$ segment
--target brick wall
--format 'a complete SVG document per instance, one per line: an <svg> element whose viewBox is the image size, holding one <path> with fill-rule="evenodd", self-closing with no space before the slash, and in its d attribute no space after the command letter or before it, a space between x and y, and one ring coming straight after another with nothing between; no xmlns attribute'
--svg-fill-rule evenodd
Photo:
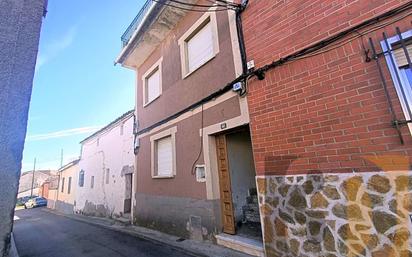
<svg viewBox="0 0 412 257"><path fill-rule="evenodd" d="M406 144L401 145L397 132L391 125L392 120L380 77L375 62L365 62L362 46L362 40L368 49L368 38L372 37L376 46L382 39L382 32L386 31L389 36L395 35L395 27L399 26L402 32L411 28L411 18L398 16L385 22L399 18L400 20L366 34L362 37L348 41L354 34L341 41L342 45L322 54L291 62L267 72L265 80L259 81L255 78L250 81L248 100L251 119L251 127L255 161L258 174L292 174L314 172L338 172L369 171L382 169L366 159L374 156L393 155L410 157L412 153L412 139L407 126L401 129ZM403 1L286 1L261 0L251 1L243 16L244 28L248 59L255 61L257 68L337 33L407 2ZM398 119L404 119L397 96L390 79L385 60L380 58L390 90L391 99ZM400 163L396 163L396 158L387 158L386 169L397 169ZM405 159L397 158L403 163Z"/></svg>

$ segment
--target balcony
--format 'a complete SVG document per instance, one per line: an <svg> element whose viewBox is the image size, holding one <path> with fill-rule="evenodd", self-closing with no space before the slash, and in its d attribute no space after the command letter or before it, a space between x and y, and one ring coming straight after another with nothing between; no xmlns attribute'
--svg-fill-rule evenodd
<svg viewBox="0 0 412 257"><path fill-rule="evenodd" d="M182 17L186 15L188 11L170 7L152 0L146 0L144 5L123 34L121 38L122 45L122 49L118 57L116 58L115 63L121 64L124 67L134 69L140 66L164 39L176 25ZM188 3L193 3L198 0L184 0ZM162 2L166 0L158 0Z"/></svg>
<svg viewBox="0 0 412 257"><path fill-rule="evenodd" d="M131 23L123 34L121 38L122 43L122 47L126 46L130 40L133 34L138 28L141 24L145 16L155 3L154 1L150 0L146 0L146 2L145 3Z"/></svg>

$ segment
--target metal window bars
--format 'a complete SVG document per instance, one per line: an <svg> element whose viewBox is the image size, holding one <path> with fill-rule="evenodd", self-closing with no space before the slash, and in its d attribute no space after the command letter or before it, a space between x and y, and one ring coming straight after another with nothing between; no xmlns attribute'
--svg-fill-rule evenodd
<svg viewBox="0 0 412 257"><path fill-rule="evenodd" d="M409 123L412 123L412 112L409 104L411 103L412 99L408 99L404 89L405 87L404 83L400 77L397 64L393 56L393 45L389 44L388 38L385 32L383 32L383 41L387 51L377 52L373 42L372 38L369 38L369 42L372 53L372 59L375 60L379 73L388 103L389 107L389 111L392 117L392 123L393 127L397 130L400 140L401 144L404 144L400 127ZM388 88L382 68L379 59L382 56L389 56L389 64L394 71L396 81L399 86L402 99L405 103L406 111L409 116L409 120L399 120L396 115L389 92ZM403 38L400 28L396 27L396 32L398 39L399 47L403 49L408 64L407 68L412 69L411 59L408 52L405 38Z"/></svg>
<svg viewBox="0 0 412 257"><path fill-rule="evenodd" d="M127 45L133 34L137 29L141 23L144 17L152 6L152 5L156 4L151 0L147 0L136 16L123 34L121 38L122 43L122 47L124 47Z"/></svg>

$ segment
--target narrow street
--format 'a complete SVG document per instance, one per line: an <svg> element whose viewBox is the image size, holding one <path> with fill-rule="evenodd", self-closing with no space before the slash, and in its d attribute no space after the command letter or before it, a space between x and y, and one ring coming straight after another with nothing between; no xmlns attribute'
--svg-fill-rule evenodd
<svg viewBox="0 0 412 257"><path fill-rule="evenodd" d="M20 257L56 257L99 256L97 257L129 256L148 257L153 256L184 257L192 255L182 252L165 245L160 245L156 243L111 230L88 224L50 213L42 210L42 208L34 208L36 209L20 210L16 211L15 215L17 219L14 224L14 235L17 249L19 253Z"/></svg>

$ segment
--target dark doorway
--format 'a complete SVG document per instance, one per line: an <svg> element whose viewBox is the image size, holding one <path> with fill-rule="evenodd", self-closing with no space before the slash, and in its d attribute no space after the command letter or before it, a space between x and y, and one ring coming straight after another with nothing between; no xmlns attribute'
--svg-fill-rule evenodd
<svg viewBox="0 0 412 257"><path fill-rule="evenodd" d="M134 176L130 173L131 174L125 174L125 192L124 209L124 213L127 214L131 212L131 208L132 190L132 176Z"/></svg>
<svg viewBox="0 0 412 257"><path fill-rule="evenodd" d="M256 175L253 157L252 146L250 134L248 127L243 127L216 137L216 145L218 157L218 163L222 208L223 216L224 232L227 233L262 241L262 236L259 211L258 199L255 179ZM227 174L224 172L228 170Z"/></svg>

